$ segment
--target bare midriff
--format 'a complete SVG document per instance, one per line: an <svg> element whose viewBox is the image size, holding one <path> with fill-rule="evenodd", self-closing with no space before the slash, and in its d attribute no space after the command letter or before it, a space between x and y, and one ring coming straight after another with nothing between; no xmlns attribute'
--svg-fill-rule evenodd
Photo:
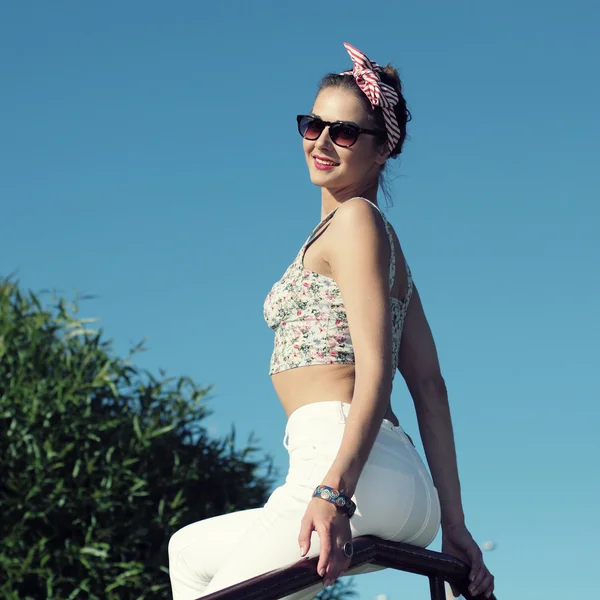
<svg viewBox="0 0 600 600"><path fill-rule="evenodd" d="M295 368L280 372L271 377L276 392L288 417L297 409L309 404L327 401L340 401L351 404L353 398L355 378L355 365L333 364L331 365L314 365ZM399 423L389 403L384 417L398 427Z"/></svg>

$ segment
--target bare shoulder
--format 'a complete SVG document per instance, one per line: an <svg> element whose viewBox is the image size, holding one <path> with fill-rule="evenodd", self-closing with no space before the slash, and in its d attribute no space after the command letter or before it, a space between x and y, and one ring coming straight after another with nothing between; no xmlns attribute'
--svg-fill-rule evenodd
<svg viewBox="0 0 600 600"><path fill-rule="evenodd" d="M357 243L365 243L372 244L383 236L387 240L387 235L384 223L377 209L369 202L361 198L353 198L343 203L336 212L335 217L331 222L332 236L337 241L343 241Z"/></svg>

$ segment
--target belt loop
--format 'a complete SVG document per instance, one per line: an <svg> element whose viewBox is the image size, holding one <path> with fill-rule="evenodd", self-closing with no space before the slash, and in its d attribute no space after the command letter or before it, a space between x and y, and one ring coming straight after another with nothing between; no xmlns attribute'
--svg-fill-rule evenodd
<svg viewBox="0 0 600 600"><path fill-rule="evenodd" d="M340 419L339 423L344 424L347 422L346 413L345 415L344 407L345 403L342 401L340 401L339 404Z"/></svg>

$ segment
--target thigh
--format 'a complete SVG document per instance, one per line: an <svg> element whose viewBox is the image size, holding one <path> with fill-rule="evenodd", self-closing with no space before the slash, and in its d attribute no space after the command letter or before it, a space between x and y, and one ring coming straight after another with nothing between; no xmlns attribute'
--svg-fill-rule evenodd
<svg viewBox="0 0 600 600"><path fill-rule="evenodd" d="M263 509L257 508L226 514L203 520L186 526L179 530L170 538L168 551L170 571L177 570L194 581L200 581L207 585L211 581L240 539L258 517Z"/></svg>
<svg viewBox="0 0 600 600"><path fill-rule="evenodd" d="M300 530L300 523L306 509L307 504L303 498L299 498L294 486L284 485L276 490L251 526L237 542L205 591L206 595L278 568L291 565L301 559L298 537ZM319 536L313 531L308 557L318 556L320 551ZM313 592L307 591L291 596L295 600L302 598L313 598L322 585L311 588Z"/></svg>
<svg viewBox="0 0 600 600"><path fill-rule="evenodd" d="M229 557L204 591L204 595L212 593L281 567L289 566L302 559L297 538L300 530L300 522L306 509L306 503L299 502L282 511L278 505L273 511L270 507L265 507L246 533L238 542ZM312 600L323 588L323 583L319 582L301 591L286 596L281 600ZM384 567L367 564L355 567L344 574L344 577L384 570ZM311 546L306 558L318 557L320 553L320 541L317 533L313 532L311 538ZM281 490L282 497L286 490Z"/></svg>

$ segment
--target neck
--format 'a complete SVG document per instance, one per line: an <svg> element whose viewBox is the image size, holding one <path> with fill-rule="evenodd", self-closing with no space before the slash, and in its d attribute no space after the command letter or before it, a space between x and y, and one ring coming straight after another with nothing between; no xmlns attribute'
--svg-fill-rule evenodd
<svg viewBox="0 0 600 600"><path fill-rule="evenodd" d="M362 188L335 190L322 187L321 219L338 207L346 201L352 198L359 197L364 198L377 205L377 196L378 184L375 182L366 188Z"/></svg>

